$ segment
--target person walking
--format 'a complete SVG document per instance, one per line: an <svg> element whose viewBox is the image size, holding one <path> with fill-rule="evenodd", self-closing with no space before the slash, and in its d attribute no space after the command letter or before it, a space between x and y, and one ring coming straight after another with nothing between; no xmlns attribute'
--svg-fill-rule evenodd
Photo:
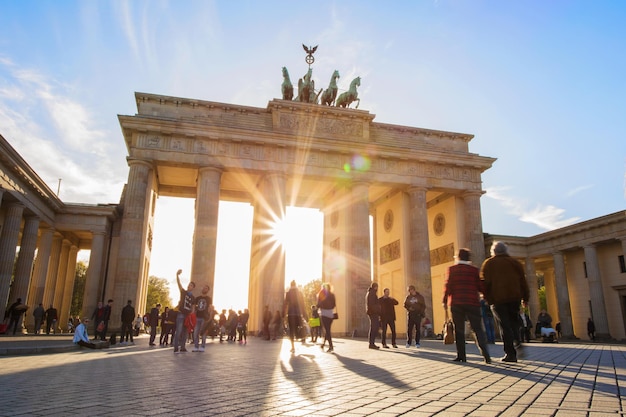
<svg viewBox="0 0 626 417"><path fill-rule="evenodd" d="M263 336L264 340L270 340L270 325L272 318L272 314L269 308L269 305L265 305L263 312L262 318L263 326Z"/></svg>
<svg viewBox="0 0 626 417"><path fill-rule="evenodd" d="M517 352L513 341L519 333L519 311L520 301L525 306L529 298L529 288L525 278L524 269L520 262L509 256L507 244L497 241L492 245L491 252L492 256L483 262L480 274L484 280L485 290L484 297L491 306L500 328L504 344L505 356L500 359L505 362L517 362Z"/></svg>
<svg viewBox="0 0 626 417"><path fill-rule="evenodd" d="M414 285L410 285L408 288L408 294L404 302L404 307L407 311L407 321L408 325L407 332L407 339L406 348L411 348L413 337L413 330L415 330L415 347L420 348L420 334L421 322L425 314L425 299L416 289Z"/></svg>
<svg viewBox="0 0 626 417"><path fill-rule="evenodd" d="M182 285L180 279L181 269L179 269L176 274L177 283L180 293L180 298L178 306L178 312L176 318L176 330L173 339L174 353L183 353L187 352L185 345L187 336L187 332L185 328L185 322L187 318L193 310L194 306L194 299L193 291L195 288L195 282L190 281L186 290Z"/></svg>
<svg viewBox="0 0 626 417"><path fill-rule="evenodd" d="M491 358L488 349L487 338L482 325L480 299L479 294L484 291L483 283L480 279L479 269L470 263L470 251L464 248L459 250L456 264L448 268L447 275L444 285L443 305L447 315L448 301L450 306L451 314L455 329L455 338L457 354L453 361L458 362L466 362L465 321L468 320L472 329L476 335L478 347L486 363L491 363Z"/></svg>
<svg viewBox="0 0 626 417"><path fill-rule="evenodd" d="M108 328L109 322L111 318L113 302L113 299L108 299L107 303L104 307L104 327L101 333L101 340L104 341L106 340L106 336L108 332Z"/></svg>
<svg viewBox="0 0 626 417"><path fill-rule="evenodd" d="M283 311L287 316L289 333L291 345L291 353L295 352L295 346L294 342L297 337L298 327L300 327L302 323L302 316L304 311L303 304L303 298L296 285L295 280L291 280L290 288L286 293L284 303Z"/></svg>
<svg viewBox="0 0 626 417"><path fill-rule="evenodd" d="M587 330L589 338L593 341L597 340L596 339L595 335L596 327L595 329L595 324L591 318L592 317L589 317L587 323Z"/></svg>
<svg viewBox="0 0 626 417"><path fill-rule="evenodd" d="M334 294L331 290L331 287L329 283L324 283L317 296L317 303L316 307L320 309L320 317L324 330L324 339L321 345L322 351L327 341L328 343L328 348L327 352L332 353L334 350L331 327L334 320L334 313L336 306L336 299Z"/></svg>
<svg viewBox="0 0 626 417"><path fill-rule="evenodd" d="M209 285L204 285L200 296L196 297L195 302L196 321L193 333L194 337L194 347L191 352L204 352L206 345L206 333L203 333L202 331L206 322L209 320L210 316L209 317L211 302L211 297L208 295L210 290ZM200 337L202 337L202 346L200 346Z"/></svg>
<svg viewBox="0 0 626 417"><path fill-rule="evenodd" d="M161 304L157 303L151 310L149 314L149 321L150 331L149 346L156 346L155 342L160 313Z"/></svg>
<svg viewBox="0 0 626 417"><path fill-rule="evenodd" d="M94 324L94 339L98 339L105 340L104 329L105 313L105 309L102 301L98 301L97 305L94 311L91 316L91 320Z"/></svg>
<svg viewBox="0 0 626 417"><path fill-rule="evenodd" d="M46 311L46 334L50 334L51 328L54 334L55 332L56 334L56 325L58 318L58 314L57 309L50 305L48 309Z"/></svg>
<svg viewBox="0 0 626 417"><path fill-rule="evenodd" d="M386 342L386 337L387 327L389 327L391 332L391 344L394 348L398 347L396 343L396 332L395 319L396 321L395 305L400 304L396 299L390 296L390 289L386 287L383 291L383 296L379 298L381 310L382 341L383 348L389 348Z"/></svg>
<svg viewBox="0 0 626 417"><path fill-rule="evenodd" d="M377 295L378 283L373 282L366 293L366 313L368 316L370 323L370 327L368 336L369 338L369 349L379 349L380 347L375 344L375 339L380 327L380 321L381 309L379 300Z"/></svg>
<svg viewBox="0 0 626 417"><path fill-rule="evenodd" d="M15 335L22 316L28 308L26 305L22 304L22 299L17 297L17 300L6 310L4 319L9 318L9 323L7 329L7 333L12 327L12 334Z"/></svg>
<svg viewBox="0 0 626 417"><path fill-rule="evenodd" d="M319 309L317 305L311 305L311 315L309 319L309 325L311 333L311 343L316 343L318 338L321 334L321 319L319 313Z"/></svg>
<svg viewBox="0 0 626 417"><path fill-rule="evenodd" d="M34 334L39 335L41 330L41 328L45 315L45 311L41 302L33 311L34 323Z"/></svg>
<svg viewBox="0 0 626 417"><path fill-rule="evenodd" d="M132 304L132 300L127 300L127 305L122 308L121 315L122 329L120 339L120 345L125 345L130 343L132 345L134 344L133 335L133 322L135 318L135 310Z"/></svg>

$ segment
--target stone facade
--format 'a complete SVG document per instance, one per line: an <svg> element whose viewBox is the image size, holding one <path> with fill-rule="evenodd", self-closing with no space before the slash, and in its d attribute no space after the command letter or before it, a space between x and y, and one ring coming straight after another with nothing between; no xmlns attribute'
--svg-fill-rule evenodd
<svg viewBox="0 0 626 417"><path fill-rule="evenodd" d="M332 284L338 297L339 321L332 327L340 334L365 334L368 326L365 310L365 292L373 278L400 300L404 300L407 285L414 284L427 300L427 314L437 330L443 324L443 312L439 306L445 273L459 247L471 248L476 264L483 260L492 236L484 240L480 211L481 175L495 160L469 152L471 135L378 123L370 112L273 99L263 108L136 93L137 115L118 116L128 151L129 175L119 205L85 205L64 203L55 196L2 137L0 170L0 289L2 309L19 296L33 306L46 299L60 310L62 324L67 318L78 249L91 249L83 315L90 315L98 301L114 298L113 327L126 300L130 298L138 311L144 310L157 200L162 195L196 199L191 280L214 287L218 200L248 202L254 207L249 280L250 331L261 329L259 313L268 304L272 311L281 308L285 287L285 258L267 231L284 217L287 205L317 208L324 213L324 267L322 279ZM510 238L515 254L525 260L529 277L541 270L551 286L547 293L551 314L565 324L571 315L571 334L580 333L590 309L584 309L584 300L590 300L598 331L619 339L624 337L624 304L621 276L608 266L610 257L623 257L626 221L622 213L596 219L573 234L575 226L529 238ZM406 323L401 305L397 309L399 333L403 333ZM589 277L583 278L575 267L584 259ZM598 311L606 304L605 322Z"/></svg>

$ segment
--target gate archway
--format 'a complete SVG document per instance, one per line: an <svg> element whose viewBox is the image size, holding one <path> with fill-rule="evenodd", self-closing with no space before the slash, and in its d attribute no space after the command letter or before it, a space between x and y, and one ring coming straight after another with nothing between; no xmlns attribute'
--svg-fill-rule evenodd
<svg viewBox="0 0 626 417"><path fill-rule="evenodd" d="M260 313L266 304L273 310L282 308L285 284L285 259L271 232L273 225L283 219L286 205L317 208L324 213L324 259L323 280L331 282L337 295L340 320L334 327L339 334L366 333L368 326L365 311L365 293L370 284L371 254L375 280L401 298L408 284L415 284L427 299L427 313L437 325L438 318L432 300L440 295L444 264L451 261L455 249L466 246L473 251L475 263L485 258L480 211L481 175L495 160L470 153L468 147L471 135L373 122L375 116L366 111L273 99L266 108L251 107L142 93L135 93L138 112L135 116L118 116L128 149L129 174L122 201L123 215L112 244L112 293L116 300L135 299L139 308L144 299L149 267L156 200L159 195L195 198L195 212L191 280L214 287L215 262L219 200L246 201L254 207L249 286L250 331L260 329ZM374 219L374 254L370 253L370 214Z"/></svg>

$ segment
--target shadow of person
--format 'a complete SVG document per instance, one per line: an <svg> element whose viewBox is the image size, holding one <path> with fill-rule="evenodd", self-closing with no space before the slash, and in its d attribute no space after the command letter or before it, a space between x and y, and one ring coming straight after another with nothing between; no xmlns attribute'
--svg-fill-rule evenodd
<svg viewBox="0 0 626 417"><path fill-rule="evenodd" d="M296 355L292 353L286 363L283 358L280 362L281 369L285 378L294 382L300 389L303 396L313 399L319 396L315 382L323 378L324 374L315 360L315 355L305 354Z"/></svg>
<svg viewBox="0 0 626 417"><path fill-rule="evenodd" d="M364 377L384 383L391 387L397 388L405 386L407 383L397 378L395 375L384 368L370 364L363 360L359 359L355 359L339 355L335 352L334 356L349 370Z"/></svg>

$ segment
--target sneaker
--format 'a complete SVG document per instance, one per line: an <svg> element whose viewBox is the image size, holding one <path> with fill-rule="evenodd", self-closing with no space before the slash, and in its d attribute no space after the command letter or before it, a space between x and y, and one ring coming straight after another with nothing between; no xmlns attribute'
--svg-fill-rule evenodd
<svg viewBox="0 0 626 417"><path fill-rule="evenodd" d="M188 352L186 348L181 348L180 351L180 353L186 353Z"/></svg>
<svg viewBox="0 0 626 417"><path fill-rule="evenodd" d="M383 348L389 349L389 346L385 344L384 346L383 344Z"/></svg>
<svg viewBox="0 0 626 417"><path fill-rule="evenodd" d="M420 343L416 343L415 346L416 348L420 348L421 347Z"/></svg>
<svg viewBox="0 0 626 417"><path fill-rule="evenodd" d="M394 347L392 348L397 348L399 347L395 344L391 345Z"/></svg>
<svg viewBox="0 0 626 417"><path fill-rule="evenodd" d="M369 349L373 349L377 350L381 348L380 347L374 344L370 344L372 345L369 345Z"/></svg>
<svg viewBox="0 0 626 417"><path fill-rule="evenodd" d="M410 348L411 347L411 343L409 342L406 343L406 348Z"/></svg>
<svg viewBox="0 0 626 417"><path fill-rule="evenodd" d="M195 346L192 350L192 352L200 352L199 348L195 348Z"/></svg>
<svg viewBox="0 0 626 417"><path fill-rule="evenodd" d="M178 348L175 348L173 353L176 354L180 353Z"/></svg>
<svg viewBox="0 0 626 417"><path fill-rule="evenodd" d="M205 348L203 347L201 347L197 350L200 352L205 352Z"/></svg>

